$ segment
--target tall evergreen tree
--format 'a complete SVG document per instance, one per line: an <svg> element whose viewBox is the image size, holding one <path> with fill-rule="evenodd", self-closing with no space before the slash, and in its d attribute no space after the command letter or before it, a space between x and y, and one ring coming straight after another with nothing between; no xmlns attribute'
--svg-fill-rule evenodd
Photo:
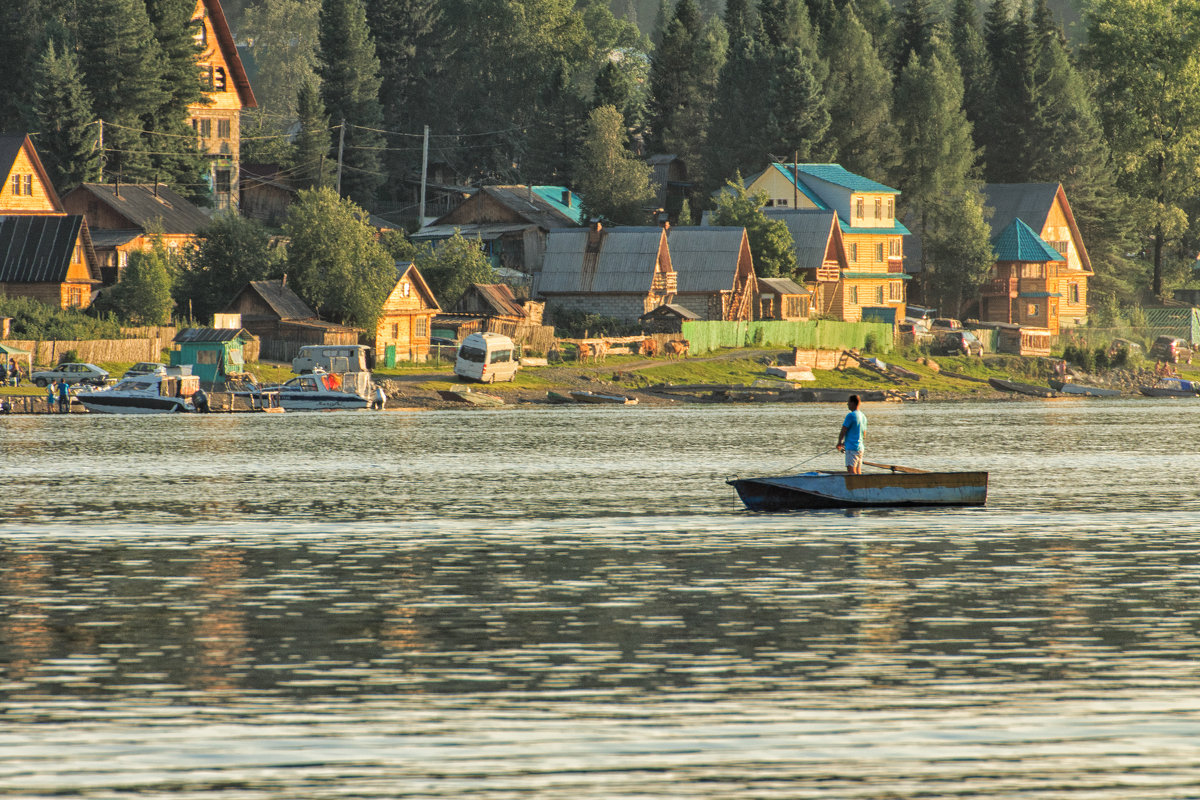
<svg viewBox="0 0 1200 800"><path fill-rule="evenodd" d="M742 4L735 0L727 8L727 26L731 31L739 31L737 38L731 38L728 57L721 70L711 112L711 118L705 151L707 182L706 190L716 190L738 172L744 174L761 167L769 151L767 136L769 125L769 100L761 90L771 82L761 29Z"/></svg>
<svg viewBox="0 0 1200 800"><path fill-rule="evenodd" d="M830 114L830 134L835 146L839 163L850 171L884 182L890 180L899 155L896 133L892 118L892 76L881 60L869 34L857 17L851 3L838 13L828 34L825 47L828 56L829 72L825 88Z"/></svg>
<svg viewBox="0 0 1200 800"><path fill-rule="evenodd" d="M626 135L622 118L618 111L609 105L593 110L586 125L585 136L575 171L576 177L575 185L582 194L585 214L606 219L619 224L642 224L646 218L646 206L652 201L654 194L650 184L650 168L627 151L625 144Z"/></svg>
<svg viewBox="0 0 1200 800"><path fill-rule="evenodd" d="M98 134L89 94L83 85L75 54L69 51L60 54L51 40L39 65L34 95L34 106L38 132L37 149L50 174L53 185L61 194L81 184L98 180L100 161L98 145Z"/></svg>
<svg viewBox="0 0 1200 800"><path fill-rule="evenodd" d="M334 125L345 126L337 133L343 152L340 181L342 193L359 205L370 206L385 178L381 156L384 140L380 132L384 120L379 97L380 85L379 66L363 0L323 0L320 18L320 73L322 99Z"/></svg>
<svg viewBox="0 0 1200 800"><path fill-rule="evenodd" d="M926 57L930 50L936 21L930 0L907 0L900 18L897 23L893 67L894 72L898 77L906 67L914 54L922 58Z"/></svg>
<svg viewBox="0 0 1200 800"><path fill-rule="evenodd" d="M798 154L801 161L826 161L837 157L833 145L826 137L830 127L830 114L826 96L816 74L824 73L823 64L815 64L800 46L788 46L777 51L772 60L768 90L769 103L767 147L769 153Z"/></svg>
<svg viewBox="0 0 1200 800"><path fill-rule="evenodd" d="M246 111L242 114L280 121L278 129L284 130L297 115L297 98L302 85L315 74L318 65L320 0L257 0L246 9L241 33L247 38L256 69L253 88L259 109Z"/></svg>
<svg viewBox="0 0 1200 800"><path fill-rule="evenodd" d="M989 21L988 44L994 78L992 107L994 112L987 121L983 138L987 179L994 182L1023 182L1036 179L1026 169L1028 150L1036 144L1031 129L1037 110L1036 62L1039 43L1031 24L1027 7L1023 4L1013 17L1001 21L999 17L1000 2L998 0Z"/></svg>
<svg viewBox="0 0 1200 800"><path fill-rule="evenodd" d="M569 75L569 68L561 63L553 82L546 83L538 100L544 123L530 132L528 150L522 162L522 174L528 183L560 185L569 183L572 170L582 142L582 135L589 109L586 100L576 88Z"/></svg>
<svg viewBox="0 0 1200 800"><path fill-rule="evenodd" d="M982 126L987 122L992 112L994 88L991 67L975 0L954 0L951 16L950 33L952 48L962 76L964 87L964 109L975 133L977 147L983 149L983 143L979 141Z"/></svg>
<svg viewBox="0 0 1200 800"><path fill-rule="evenodd" d="M902 191L906 219L922 244L921 280L927 302L937 301L940 307L960 310L984 279L992 262L989 232L983 213L983 200L975 173L976 153L971 136L970 125L962 108L963 88L955 60L947 47L936 47L925 60L916 56L906 67L897 86L896 112L902 145L902 169L898 182Z"/></svg>
<svg viewBox="0 0 1200 800"><path fill-rule="evenodd" d="M0 131L23 131L33 103L31 82L15 79L15 76L30 75L41 53L37 48L41 38L41 32L48 21L49 13L38 0L22 0L18 2L0 3L0 73L11 77L0 83Z"/></svg>
<svg viewBox="0 0 1200 800"><path fill-rule="evenodd" d="M295 167L298 183L305 188L317 188L329 185L331 173L330 148L330 120L324 109L317 78L312 75L301 84L297 104L300 129L296 139Z"/></svg>

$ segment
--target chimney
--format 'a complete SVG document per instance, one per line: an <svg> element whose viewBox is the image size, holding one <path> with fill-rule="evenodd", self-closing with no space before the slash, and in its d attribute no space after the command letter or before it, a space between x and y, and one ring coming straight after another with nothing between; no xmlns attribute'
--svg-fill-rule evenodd
<svg viewBox="0 0 1200 800"><path fill-rule="evenodd" d="M282 277L282 281L281 285L285 287L286 287L287 275L287 273L283 273Z"/></svg>
<svg viewBox="0 0 1200 800"><path fill-rule="evenodd" d="M588 247L593 248L598 247L601 236L602 226L599 218L593 218L588 233Z"/></svg>
<svg viewBox="0 0 1200 800"><path fill-rule="evenodd" d="M572 203L572 192L568 189L564 189L562 195L562 204L570 208Z"/></svg>
<svg viewBox="0 0 1200 800"><path fill-rule="evenodd" d="M669 219L669 214L662 208L656 210L654 217L657 224L665 230L670 228Z"/></svg>

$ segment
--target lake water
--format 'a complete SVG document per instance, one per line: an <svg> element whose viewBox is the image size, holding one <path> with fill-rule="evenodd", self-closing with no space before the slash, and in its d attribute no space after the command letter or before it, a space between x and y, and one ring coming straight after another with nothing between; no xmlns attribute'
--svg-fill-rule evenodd
<svg viewBox="0 0 1200 800"><path fill-rule="evenodd" d="M117 798L596 800L603 798L994 798L1103 800L1200 797L1200 405L1183 401L1063 401L866 406L868 460L992 473L986 509L753 514L740 507L726 477L839 465L835 441L844 408L832 405L570 408L453 412L186 416L171 418L18 416L0 418L0 596L0 797Z"/></svg>

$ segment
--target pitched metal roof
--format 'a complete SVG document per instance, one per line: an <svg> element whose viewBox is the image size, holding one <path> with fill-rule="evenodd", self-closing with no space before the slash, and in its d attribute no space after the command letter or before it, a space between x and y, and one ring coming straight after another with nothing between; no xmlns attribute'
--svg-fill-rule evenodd
<svg viewBox="0 0 1200 800"><path fill-rule="evenodd" d="M901 191L848 171L839 164L832 163L824 164L789 164L779 165L786 174L791 175L793 168L802 176L810 176L855 192L883 193L899 195Z"/></svg>
<svg viewBox="0 0 1200 800"><path fill-rule="evenodd" d="M1019 218L1015 218L992 242L994 256L997 261L1022 262L1042 262L1065 261L1066 257L1049 245L1027 224Z"/></svg>
<svg viewBox="0 0 1200 800"><path fill-rule="evenodd" d="M673 315L688 320L700 320L701 316L681 305L673 303L668 304L663 304L640 316L638 320L644 320L655 317Z"/></svg>
<svg viewBox="0 0 1200 800"><path fill-rule="evenodd" d="M32 215L0 217L0 283L60 283L66 281L72 255L84 223L83 217L78 215L55 216Z"/></svg>
<svg viewBox="0 0 1200 800"><path fill-rule="evenodd" d="M709 293L732 290L736 279L745 229L741 227L717 227L679 226L669 228L667 234L672 265L677 274L678 293Z"/></svg>
<svg viewBox="0 0 1200 800"><path fill-rule="evenodd" d="M478 238L484 241L489 241L501 238L504 234L524 231L537 227L534 223L485 223L481 224L436 224L427 226L413 233L410 238L414 240L433 240L450 239L457 232L466 239Z"/></svg>
<svg viewBox="0 0 1200 800"><path fill-rule="evenodd" d="M143 231L139 229L101 229L91 231L93 244L97 248L110 248L129 243L144 235Z"/></svg>
<svg viewBox="0 0 1200 800"><path fill-rule="evenodd" d="M264 280L260 281L251 281L242 291L254 291L281 320L315 320L317 315L296 293L281 280Z"/></svg>
<svg viewBox="0 0 1200 800"><path fill-rule="evenodd" d="M811 209L794 209L764 208L764 213L768 218L784 220L792 236L799 269L816 269L822 266L837 215L833 210Z"/></svg>
<svg viewBox="0 0 1200 800"><path fill-rule="evenodd" d="M589 236L595 235L591 229L560 229L550 231L547 237L546 251L537 291L543 294L606 293L649 293L664 232L661 227L616 227L600 229L595 247L589 252Z"/></svg>
<svg viewBox="0 0 1200 800"><path fill-rule="evenodd" d="M1014 219L1021 219L1036 232L1043 229L1056 197L1059 183L1032 183L1008 184L990 183L984 185L985 205L992 209L993 213L989 221L992 238L996 237L1008 227Z"/></svg>
<svg viewBox="0 0 1200 800"><path fill-rule="evenodd" d="M463 203L482 202L481 197L485 195L509 209L519 217L547 230L578 225L583 220L581 198L565 187L556 186L509 185L483 186ZM434 225L441 225L444 219L456 212L452 211L436 220ZM570 205L562 202L564 194L569 195Z"/></svg>
<svg viewBox="0 0 1200 800"><path fill-rule="evenodd" d="M898 220L894 220L894 224L890 227L854 227L849 222L842 220L839 216L839 224L843 233L847 233L873 235L900 235L904 236L912 233Z"/></svg>
<svg viewBox="0 0 1200 800"><path fill-rule="evenodd" d="M163 184L157 184L157 192L154 184L111 184L85 183L79 189L92 195L130 222L129 227L138 227L144 230L148 227L161 227L164 234L194 234L211 224L211 217L201 209Z"/></svg>
<svg viewBox="0 0 1200 800"><path fill-rule="evenodd" d="M232 82L238 92L243 108L257 108L257 102L254 95L235 41L219 0L204 0L205 9L212 22L214 31L223 55L230 70Z"/></svg>
<svg viewBox="0 0 1200 800"><path fill-rule="evenodd" d="M766 286L776 293L782 295L803 295L807 296L811 294L808 290L788 278L758 278L757 282L760 286Z"/></svg>
<svg viewBox="0 0 1200 800"><path fill-rule="evenodd" d="M481 284L477 283L471 285L467 293L475 293L484 305L491 308L496 316L507 316L523 318L527 315L525 310L517 300L510 286L506 284ZM464 305L461 298L456 308Z"/></svg>
<svg viewBox="0 0 1200 800"><path fill-rule="evenodd" d="M243 329L190 328L178 332L173 341L181 343L214 343L231 341L239 337L245 340L250 340L256 338Z"/></svg>

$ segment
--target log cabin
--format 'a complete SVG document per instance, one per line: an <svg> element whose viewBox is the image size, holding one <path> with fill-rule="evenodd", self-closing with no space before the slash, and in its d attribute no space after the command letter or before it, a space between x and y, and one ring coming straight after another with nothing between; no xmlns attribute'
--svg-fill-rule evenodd
<svg viewBox="0 0 1200 800"><path fill-rule="evenodd" d="M374 343L376 358L381 359L384 365L390 367L401 361L423 362L428 359L432 332L432 319L441 309L430 288L414 264L401 262L397 267L397 281L385 301L376 328Z"/></svg>
<svg viewBox="0 0 1200 800"><path fill-rule="evenodd" d="M995 262L990 279L982 289L982 321L1013 324L1049 330L1051 334L1058 335L1060 328L1060 277L1065 270L1066 256L1046 242L1027 224L1019 218L1014 218L992 241Z"/></svg>
<svg viewBox="0 0 1200 800"><path fill-rule="evenodd" d="M239 315L241 328L260 339L260 358L288 362L295 358L301 347L309 345L357 345L360 339L356 329L319 319L317 314L288 286L285 279L278 280L251 281L239 291L221 313Z"/></svg>
<svg viewBox="0 0 1200 800"><path fill-rule="evenodd" d="M746 230L741 227L695 226L667 226L667 239L672 265L677 275L677 288L674 302L695 312L705 320L728 321L750 321L755 315L756 278Z"/></svg>

